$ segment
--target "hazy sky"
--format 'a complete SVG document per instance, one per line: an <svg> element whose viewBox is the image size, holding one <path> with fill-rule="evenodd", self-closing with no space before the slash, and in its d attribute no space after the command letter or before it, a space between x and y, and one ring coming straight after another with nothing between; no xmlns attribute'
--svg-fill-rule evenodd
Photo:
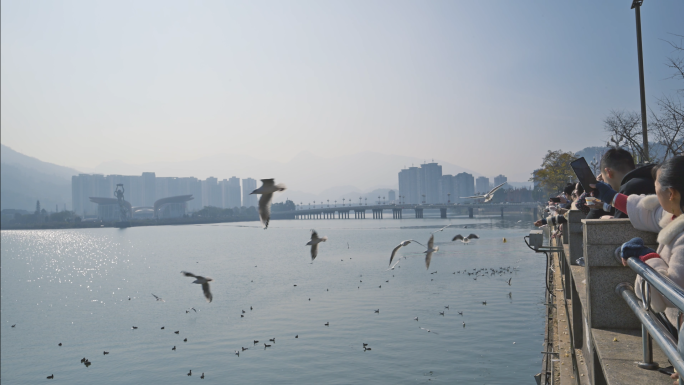
<svg viewBox="0 0 684 385"><path fill-rule="evenodd" d="M606 142L601 123L611 109L639 110L639 91L634 11L630 9L631 0L591 1L243 1L1 1L1 141L25 154L65 166L91 168L104 161L119 160L130 163L192 159L222 153L242 153L269 159L287 160L304 150L326 157L365 151L440 159L490 175L530 175L548 149L576 150ZM648 105L656 109L655 98L676 88L665 62L674 52L664 40L676 39L667 33L684 34L684 0L646 0L641 10Z"/></svg>

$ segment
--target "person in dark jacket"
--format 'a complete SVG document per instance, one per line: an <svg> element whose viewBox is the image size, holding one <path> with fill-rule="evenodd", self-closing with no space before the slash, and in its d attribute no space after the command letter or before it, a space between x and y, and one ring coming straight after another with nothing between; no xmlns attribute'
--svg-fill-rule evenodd
<svg viewBox="0 0 684 385"><path fill-rule="evenodd" d="M654 181L651 175L651 169L656 165L647 165L636 169L634 163L631 153L623 149L612 148L605 153L601 159L601 174L603 181L607 183L614 189L620 193L626 195L638 194L639 195L644 194L648 195L655 194ZM603 204L591 205L592 211L587 215L587 219L597 219L604 215L612 215L616 218L628 218L627 214L615 209L611 207L609 213L603 210Z"/></svg>

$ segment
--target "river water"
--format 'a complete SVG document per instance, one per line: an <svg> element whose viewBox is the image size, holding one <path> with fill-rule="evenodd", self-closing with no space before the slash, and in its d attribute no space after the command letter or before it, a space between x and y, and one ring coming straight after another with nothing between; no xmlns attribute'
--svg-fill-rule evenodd
<svg viewBox="0 0 684 385"><path fill-rule="evenodd" d="M335 220L275 220L265 232L257 222L204 225L1 232L1 380L3 385L37 383L54 373L55 382L75 384L187 383L205 373L206 383L267 383L300 384L406 383L529 384L540 369L544 326L544 259L528 250L522 239L532 226L532 215L518 214L505 217ZM450 222L452 226L434 235L439 249L426 271L421 247L413 244L399 250L400 262L394 270L387 270L391 249L405 238L426 242L430 234ZM205 302L200 286L180 274L181 269L212 278L213 303ZM311 227L329 238L312 265L307 244ZM512 273L472 276L453 272L476 269L510 267ZM470 245L449 241L456 233L480 235ZM79 362L84 356L93 364L88 367ZM151 293L165 299L157 302ZM238 356L233 352L249 347ZM363 351L363 342L372 350Z"/></svg>

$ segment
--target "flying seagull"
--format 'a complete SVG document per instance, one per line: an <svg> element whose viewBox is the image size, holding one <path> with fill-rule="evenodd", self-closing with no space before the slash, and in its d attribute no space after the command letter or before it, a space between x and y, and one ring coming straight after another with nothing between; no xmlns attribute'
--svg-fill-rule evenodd
<svg viewBox="0 0 684 385"><path fill-rule="evenodd" d="M156 302L157 301L165 302L162 298L157 296L153 294L152 295L156 298Z"/></svg>
<svg viewBox="0 0 684 385"><path fill-rule="evenodd" d="M206 278L202 276L194 275L193 273L182 271L182 274L187 277L193 277L197 279L191 283L201 284L205 296L208 302L211 302L213 297L210 289L209 282L214 280L211 278Z"/></svg>
<svg viewBox="0 0 684 385"><path fill-rule="evenodd" d="M403 241L397 246L393 249L389 263L391 266L392 261L394 258L396 253L401 247L406 246L412 242L418 243L419 244L424 247L426 246L416 241L411 239L412 240L407 240Z"/></svg>
<svg viewBox="0 0 684 385"><path fill-rule="evenodd" d="M469 243L471 239L479 239L479 236L475 234L471 234L465 237L459 234L458 234L451 240L454 241L459 240L465 244Z"/></svg>
<svg viewBox="0 0 684 385"><path fill-rule="evenodd" d="M439 247L438 246L434 246L434 235L431 235L427 245L427 250L424 252L426 255L425 261L426 267L427 270L429 267L432 256L433 253L438 251Z"/></svg>
<svg viewBox="0 0 684 385"><path fill-rule="evenodd" d="M274 192L284 191L287 187L283 184L275 184L273 179L261 179L262 186L250 193L250 195L255 194L261 194L258 210L261 221L264 225L264 229L267 229L270 220L271 202L272 197Z"/></svg>
<svg viewBox="0 0 684 385"><path fill-rule="evenodd" d="M441 232L442 231L452 225L450 224L447 225L441 228L440 229L433 232L430 234L433 234L437 232Z"/></svg>
<svg viewBox="0 0 684 385"><path fill-rule="evenodd" d="M487 193L483 195L479 195L467 197L461 197L461 199L480 199L484 198L486 203L492 200L494 196L494 193L503 186L503 185L507 183L505 182L495 187Z"/></svg>
<svg viewBox="0 0 684 385"><path fill-rule="evenodd" d="M311 232L311 240L305 245L310 245L311 247L311 258L312 262L317 257L318 251L318 247L319 243L327 241L327 236L324 236L320 239L316 231L312 229Z"/></svg>

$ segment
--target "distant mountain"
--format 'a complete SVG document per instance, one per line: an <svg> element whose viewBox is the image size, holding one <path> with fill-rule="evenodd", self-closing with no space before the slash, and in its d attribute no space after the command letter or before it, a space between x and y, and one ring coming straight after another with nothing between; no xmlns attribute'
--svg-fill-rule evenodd
<svg viewBox="0 0 684 385"><path fill-rule="evenodd" d="M53 212L57 204L62 211L65 204L67 209L71 209L71 176L79 174L77 170L42 161L38 159L24 155L4 145L0 145L0 209L22 209L34 212L37 200L41 201L41 207Z"/></svg>

